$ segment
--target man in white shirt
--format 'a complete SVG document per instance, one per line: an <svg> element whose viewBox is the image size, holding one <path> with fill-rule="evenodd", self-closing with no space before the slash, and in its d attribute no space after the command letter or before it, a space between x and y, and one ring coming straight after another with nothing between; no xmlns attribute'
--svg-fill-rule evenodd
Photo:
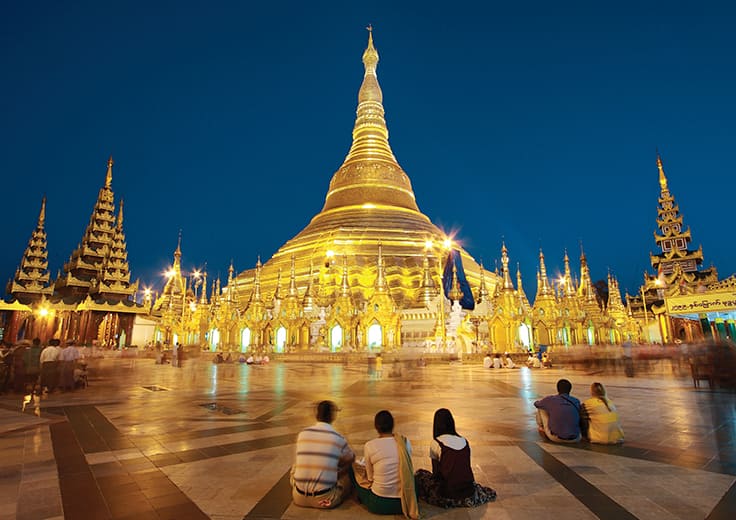
<svg viewBox="0 0 736 520"><path fill-rule="evenodd" d="M59 354L60 378L60 385L62 389L74 390L74 370L76 367L77 360L80 359L81 355L75 346L65 346Z"/></svg>
<svg viewBox="0 0 736 520"><path fill-rule="evenodd" d="M49 341L49 345L43 349L40 355L41 370L40 381L41 388L45 388L50 392L54 390L58 384L59 373L58 360L60 352L60 341L54 338Z"/></svg>

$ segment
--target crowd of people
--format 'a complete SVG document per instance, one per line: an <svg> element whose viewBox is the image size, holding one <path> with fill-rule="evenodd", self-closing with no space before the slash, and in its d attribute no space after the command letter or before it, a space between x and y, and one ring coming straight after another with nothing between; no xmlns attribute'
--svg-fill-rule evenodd
<svg viewBox="0 0 736 520"><path fill-rule="evenodd" d="M87 385L87 365L78 349L72 345L63 345L59 339L52 339L43 347L39 338L35 338L31 341L24 340L13 346L3 342L0 352L2 359L2 376L0 380L0 392L4 393L10 390L20 394L33 394L50 393L57 390L70 391Z"/></svg>
<svg viewBox="0 0 736 520"><path fill-rule="evenodd" d="M327 509L336 507L355 491L356 499L369 511L376 514L402 514L411 519L419 518L419 500L441 507L472 507L495 500L495 490L475 482L470 460L470 447L468 441L457 433L453 416L448 409L442 408L435 411L432 439L429 451L432 471L420 469L415 473L413 469L411 444L407 438L394 431L394 418L388 410L381 410L375 415L374 424L377 437L365 443L362 460L357 460L346 439L332 427L338 410L333 401L322 401L317 406L315 424L301 431L297 437L296 456L291 473L292 499L297 506Z"/></svg>
<svg viewBox="0 0 736 520"><path fill-rule="evenodd" d="M441 408L435 411L429 450L431 470L420 469L414 473L412 462L412 447L408 439L394 431L394 418L388 410L382 410L375 414L374 426L378 436L365 444L362 458L358 460L345 437L333 428L338 409L334 402L325 400L316 405L316 424L302 430L297 437L296 456L290 475L293 502L298 506L327 509L336 507L352 494L369 511L376 514L402 514L409 518L419 518L419 500L443 508L478 506L496 500L495 490L475 481L471 463L471 452L468 440L457 432L453 415L449 409ZM573 386L567 378L557 381L557 394L544 397L534 403L539 431L548 441L560 443L577 443L586 438L590 443L619 444L625 440L618 413L603 384L595 382L590 386L591 397L583 402L570 395Z"/></svg>

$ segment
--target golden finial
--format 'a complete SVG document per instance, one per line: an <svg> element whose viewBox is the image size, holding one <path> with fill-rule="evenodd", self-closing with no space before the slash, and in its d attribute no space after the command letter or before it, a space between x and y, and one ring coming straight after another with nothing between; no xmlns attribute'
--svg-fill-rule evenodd
<svg viewBox="0 0 736 520"><path fill-rule="evenodd" d="M114 164L114 162L111 154L110 156L107 163L107 169L105 185L106 188L111 188L112 178L112 168Z"/></svg>
<svg viewBox="0 0 736 520"><path fill-rule="evenodd" d="M122 230L123 220L123 213L124 201L122 198L120 201L118 217L117 218L117 224L116 226L118 230Z"/></svg>
<svg viewBox="0 0 736 520"><path fill-rule="evenodd" d="M45 220L46 198L45 194L42 199L42 202L40 211L38 219L38 228L43 227Z"/></svg>
<svg viewBox="0 0 736 520"><path fill-rule="evenodd" d="M666 178L661 157L659 153L657 153L657 165L659 173L659 183L662 191L667 191L668 187L667 186L667 178Z"/></svg>

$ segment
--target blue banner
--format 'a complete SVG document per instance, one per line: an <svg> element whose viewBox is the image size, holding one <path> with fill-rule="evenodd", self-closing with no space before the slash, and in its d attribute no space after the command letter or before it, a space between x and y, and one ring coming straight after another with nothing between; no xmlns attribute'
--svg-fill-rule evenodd
<svg viewBox="0 0 736 520"><path fill-rule="evenodd" d="M452 289L453 269L453 265L455 266L458 283L462 296L460 300L460 304L463 309L469 310L473 310L475 306L474 298L469 284L465 275L461 257L459 251L453 249L448 254L444 269L442 283L445 296L449 297Z"/></svg>

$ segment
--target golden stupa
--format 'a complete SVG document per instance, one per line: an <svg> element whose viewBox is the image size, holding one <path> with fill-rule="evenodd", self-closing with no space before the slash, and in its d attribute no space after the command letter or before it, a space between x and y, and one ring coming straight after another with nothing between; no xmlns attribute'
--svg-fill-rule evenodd
<svg viewBox="0 0 736 520"><path fill-rule="evenodd" d="M386 281L394 301L399 308L419 307L426 298L428 283L435 287L439 284L439 268L446 261L447 251L441 246L447 243L448 236L419 210L410 180L395 158L388 141L388 130L384 116L383 97L376 73L379 57L369 28L368 45L362 56L365 72L358 96L357 114L352 134L352 145L343 163L331 179L323 208L300 233L285 243L261 268L260 283L264 297L285 290L284 286L293 275L300 295L304 294L308 287L318 285L322 295L336 294L344 276L343 264L347 264L348 285L356 301L366 301L372 292L377 274L377 257L380 243L382 247ZM246 302L253 293L256 269L250 269L239 274L233 282L234 293L240 302ZM479 285L481 268L467 252L453 244L461 253L468 280L473 288ZM485 276L492 287L497 276L486 272Z"/></svg>

